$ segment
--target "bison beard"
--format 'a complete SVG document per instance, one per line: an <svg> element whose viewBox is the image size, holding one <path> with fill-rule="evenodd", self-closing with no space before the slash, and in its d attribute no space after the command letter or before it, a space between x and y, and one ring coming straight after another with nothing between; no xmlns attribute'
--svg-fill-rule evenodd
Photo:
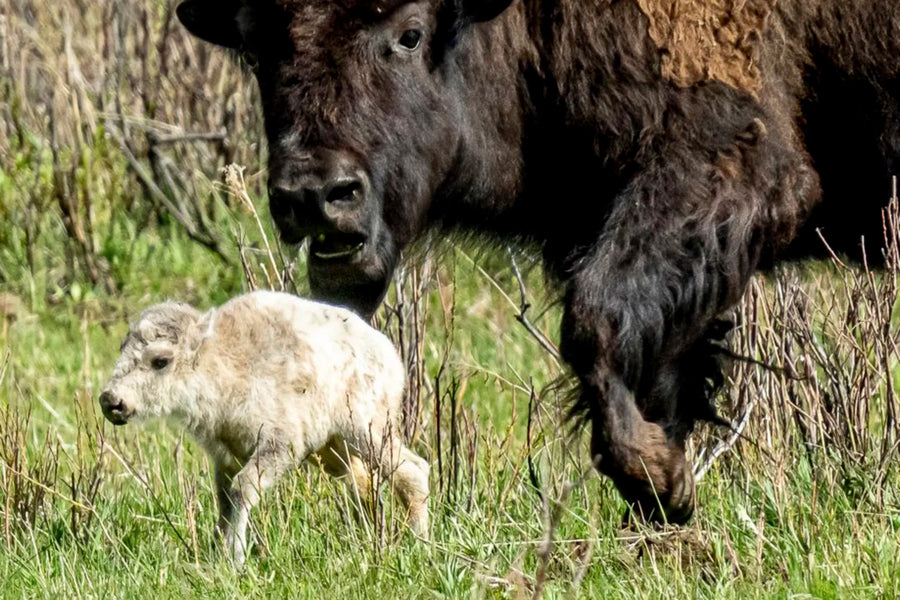
<svg viewBox="0 0 900 600"><path fill-rule="evenodd" d="M670 3L663 0L227 0L186 0L178 16L199 37L250 54L261 92L270 152L270 195L276 224L288 240L315 239L310 274L313 293L370 315L377 307L402 248L427 229L476 231L498 241L516 240L542 248L548 273L566 286L560 349L582 385L574 413L590 421L596 463L644 518L684 522L693 510L694 488L683 446L697 419L713 419L712 395L723 380L717 350L729 326L721 318L740 298L752 273L783 256L823 253L816 232L820 227L836 249L859 256L861 235L870 258L878 255L883 192L900 156L900 14L893 0L764 0Z"/></svg>

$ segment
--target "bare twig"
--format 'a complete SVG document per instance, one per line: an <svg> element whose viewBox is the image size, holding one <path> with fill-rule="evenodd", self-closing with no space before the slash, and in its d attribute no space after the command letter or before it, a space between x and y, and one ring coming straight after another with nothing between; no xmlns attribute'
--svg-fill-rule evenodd
<svg viewBox="0 0 900 600"><path fill-rule="evenodd" d="M225 180L228 191L246 207L253 216L265 248L265 252L271 271L267 268L264 269L271 288L272 286L271 277L277 278L279 291L285 291L288 277L284 274L284 270L279 268L278 263L273 252L266 232L254 203L247 192L243 173L245 168L232 164L224 168ZM276 249L281 252L280 246L276 240Z"/></svg>
<svg viewBox="0 0 900 600"><path fill-rule="evenodd" d="M221 250L219 241L199 230L197 222L172 201L169 197L157 184L131 150L122 133L117 130L111 123L107 123L107 128L119 144L123 154L131 169L138 178L150 197L163 206L185 229L189 237L207 248L219 257L224 263L229 264L230 260Z"/></svg>
<svg viewBox="0 0 900 600"><path fill-rule="evenodd" d="M546 336L531 323L526 314L531 305L527 300L527 292L525 283L514 253L512 249L508 249L512 268L519 287L520 297L519 311L515 319L525 327L525 328L538 342L557 362L561 362L562 358L558 349Z"/></svg>
<svg viewBox="0 0 900 600"><path fill-rule="evenodd" d="M732 449L737 442L741 439L743 432L749 423L757 401L754 395L747 403L743 412L737 422L732 425L730 435L725 439L719 442L702 461L694 465L694 477L695 483L699 483L703 478L715 461L721 456Z"/></svg>
<svg viewBox="0 0 900 600"><path fill-rule="evenodd" d="M545 585L551 557L554 546L554 537L564 511L566 501L573 490L584 484L585 480L593 474L595 466L590 466L576 479L566 483L558 499L552 500L545 496L544 509L547 520L545 535L536 552L538 560L538 569L535 578L534 592L532 598L536 600L542 597Z"/></svg>
<svg viewBox="0 0 900 600"><path fill-rule="evenodd" d="M164 145L188 142L221 142L225 140L227 132L224 129L217 132L205 132L166 134L158 134L152 130L147 132L148 139L152 145Z"/></svg>
<svg viewBox="0 0 900 600"><path fill-rule="evenodd" d="M188 555L191 555L191 547L182 534L172 521L167 510L163 507L161 502L148 481L140 475L130 460L129 460L111 446L107 445L111 453L146 490L150 498L162 515L166 523L175 535ZM103 442L105 445L105 438Z"/></svg>
<svg viewBox="0 0 900 600"><path fill-rule="evenodd" d="M528 414L526 432L526 447L528 472L530 481L541 502L545 500L534 462L532 452L532 431L534 410L536 410L534 404L536 397L533 385L532 384L529 395Z"/></svg>

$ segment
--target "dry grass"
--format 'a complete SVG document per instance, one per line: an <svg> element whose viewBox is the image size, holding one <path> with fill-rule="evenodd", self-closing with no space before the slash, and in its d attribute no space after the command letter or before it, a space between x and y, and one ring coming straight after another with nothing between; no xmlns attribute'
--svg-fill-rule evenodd
<svg viewBox="0 0 900 600"><path fill-rule="evenodd" d="M225 261L235 260L226 234L218 222L221 197L209 181L221 181L221 168L230 163L261 164L260 126L255 87L244 77L238 64L223 53L194 42L174 19L174 2L139 2L135 0L108 2L9 0L0 11L0 172L6 185L0 207L0 217L22 231L27 267L34 274L50 260L41 254L43 237L66 240L69 259L64 277L115 288L116 281L103 254L102 241L109 233L102 230L114 211L126 211L139 231L162 219L173 219L195 240ZM61 220L50 224L44 217L50 211ZM4 268L0 277L13 278Z"/></svg>

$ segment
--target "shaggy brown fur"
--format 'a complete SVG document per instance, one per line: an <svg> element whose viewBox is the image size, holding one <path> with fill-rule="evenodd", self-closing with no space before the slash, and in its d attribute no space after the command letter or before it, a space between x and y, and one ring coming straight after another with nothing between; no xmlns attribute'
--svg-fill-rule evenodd
<svg viewBox="0 0 900 600"><path fill-rule="evenodd" d="M635 0L649 19L649 34L661 52L661 71L663 76L671 79L678 85L688 86L710 80L717 80L756 94L762 85L759 64L763 28L777 0Z"/></svg>
<svg viewBox="0 0 900 600"><path fill-rule="evenodd" d="M428 229L477 232L497 241L520 241L542 248L548 273L560 280L565 291L560 349L582 385L576 412L589 420L599 465L633 506L649 517L685 520L693 508L693 481L684 457L684 443L697 419L712 418L711 395L722 379L717 350L729 326L722 318L739 299L751 274L784 254L807 255L823 251L814 229L821 228L833 247L859 256L863 234L870 259L878 255L882 206L900 155L900 20L896 0L452 0L187 0L179 9L180 18L199 37L239 49L252 60L261 91L270 151L270 208L284 238L293 242L312 237L309 274L313 293L370 314L379 304L404 246Z"/></svg>

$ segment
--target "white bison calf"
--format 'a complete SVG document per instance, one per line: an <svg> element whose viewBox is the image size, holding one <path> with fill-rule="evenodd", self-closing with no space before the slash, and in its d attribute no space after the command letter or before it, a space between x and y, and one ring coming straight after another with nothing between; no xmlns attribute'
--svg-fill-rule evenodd
<svg viewBox="0 0 900 600"><path fill-rule="evenodd" d="M129 330L110 381L99 397L104 416L117 426L144 417L173 417L184 425L208 451L214 463L220 514L218 528L238 565L244 563L249 512L266 488L313 453L318 455L329 474L348 477L363 498L369 494L372 472L391 478L397 494L407 508L412 529L423 538L428 535L428 464L401 443L397 426L406 377L401 360L391 342L350 311L273 292L253 292L202 314L186 304L167 302L150 307Z"/></svg>

